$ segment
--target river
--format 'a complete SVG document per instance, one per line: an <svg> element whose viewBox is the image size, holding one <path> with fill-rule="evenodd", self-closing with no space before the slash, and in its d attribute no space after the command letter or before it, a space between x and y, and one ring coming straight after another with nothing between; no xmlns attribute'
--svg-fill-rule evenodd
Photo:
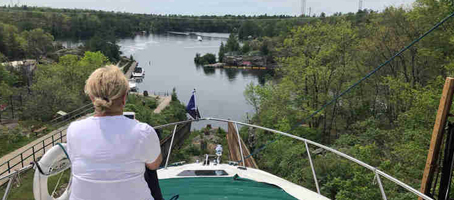
<svg viewBox="0 0 454 200"><path fill-rule="evenodd" d="M243 95L244 90L246 85L252 82L256 84L262 84L267 72L262 70L224 69L208 69L196 66L193 61L196 53L213 53L217 55L221 42L226 43L229 34L203 33L199 33L203 38L203 42L197 41L197 36L193 35L185 35L169 33L170 34L158 35L154 34L146 36L139 35L131 39L123 39L118 42L124 55L128 57L131 55L139 62L139 66L145 70L145 78L138 86L141 92L146 90L150 93L171 93L172 89L176 88L179 100L186 105L190 98L194 89L196 89L196 103L198 106L202 117L213 117L229 119L241 121L246 121L247 115L251 116L253 112L252 106L248 105ZM200 122L193 124L193 128L198 129L205 127L208 122ZM209 122L214 126L220 126L217 123Z"/></svg>

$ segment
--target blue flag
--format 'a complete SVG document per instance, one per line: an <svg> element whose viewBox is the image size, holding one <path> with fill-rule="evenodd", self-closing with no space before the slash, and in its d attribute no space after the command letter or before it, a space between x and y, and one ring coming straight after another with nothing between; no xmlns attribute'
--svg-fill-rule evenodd
<svg viewBox="0 0 454 200"><path fill-rule="evenodd" d="M202 118L200 116L200 114L197 107L196 108L195 97L195 91L194 91L190 99L186 108L187 113L193 118L196 119Z"/></svg>

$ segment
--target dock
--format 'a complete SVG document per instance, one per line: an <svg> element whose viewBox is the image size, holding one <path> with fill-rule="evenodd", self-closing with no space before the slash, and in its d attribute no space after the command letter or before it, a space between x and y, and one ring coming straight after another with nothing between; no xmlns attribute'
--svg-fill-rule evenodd
<svg viewBox="0 0 454 200"><path fill-rule="evenodd" d="M130 66L128 70L125 74L125 76L129 79L131 77L132 73L138 65L138 64L135 60Z"/></svg>
<svg viewBox="0 0 454 200"><path fill-rule="evenodd" d="M230 66L223 63L214 63L216 64L211 64L205 65L202 67L209 68L220 68L231 69L229 68L238 69L242 69L259 70L265 70L270 69L270 68L259 66Z"/></svg>

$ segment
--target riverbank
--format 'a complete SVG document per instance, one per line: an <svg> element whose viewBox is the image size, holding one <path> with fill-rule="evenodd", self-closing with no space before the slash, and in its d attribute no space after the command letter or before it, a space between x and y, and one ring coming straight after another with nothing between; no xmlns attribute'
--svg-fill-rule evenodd
<svg viewBox="0 0 454 200"><path fill-rule="evenodd" d="M203 65L203 67L210 68L221 68L228 69L232 68L237 69L242 69L259 70L266 70L270 69L266 67L252 66L231 66L227 65L224 63L217 63L213 64Z"/></svg>

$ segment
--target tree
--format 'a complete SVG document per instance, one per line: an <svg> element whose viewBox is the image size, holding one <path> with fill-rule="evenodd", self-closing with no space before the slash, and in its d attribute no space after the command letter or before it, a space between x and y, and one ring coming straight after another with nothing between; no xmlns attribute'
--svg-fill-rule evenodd
<svg viewBox="0 0 454 200"><path fill-rule="evenodd" d="M251 51L251 47L249 43L250 42L244 42L244 43L241 49L243 54L246 54Z"/></svg>
<svg viewBox="0 0 454 200"><path fill-rule="evenodd" d="M241 40L245 40L249 38L249 36L254 37L258 37L262 35L260 27L258 25L257 21L245 21L241 26L238 31L238 38Z"/></svg>
<svg viewBox="0 0 454 200"><path fill-rule="evenodd" d="M111 34L107 33L98 33L88 41L85 45L85 50L94 52L99 51L104 55L107 56L110 61L114 63L118 62L120 59L120 48L117 44L115 37Z"/></svg>
<svg viewBox="0 0 454 200"><path fill-rule="evenodd" d="M0 64L0 95L1 99L0 100L0 104L3 103L5 103L7 98L11 95L13 94L13 90L12 86L14 85L17 80L17 78L7 70L6 70L5 66L4 66Z"/></svg>
<svg viewBox="0 0 454 200"><path fill-rule="evenodd" d="M22 116L26 119L35 119L45 121L50 120L55 113L60 110L69 111L77 108L87 103L88 99L84 93L84 89L85 81L94 70L98 68L106 65L108 59L101 52L86 52L84 58L79 58L73 55L69 55L61 57L59 63L48 65L40 65L39 69L35 72L35 82L31 87L32 97L28 99L25 105L27 112Z"/></svg>
<svg viewBox="0 0 454 200"><path fill-rule="evenodd" d="M225 49L224 44L222 41L221 44L218 55L219 61L220 62L222 62L225 55Z"/></svg>
<svg viewBox="0 0 454 200"><path fill-rule="evenodd" d="M257 115L259 113L260 101L260 97L258 91L258 90L260 86L255 86L254 83L251 82L251 83L247 85L243 93L244 96L248 104L250 104L254 109Z"/></svg>
<svg viewBox="0 0 454 200"><path fill-rule="evenodd" d="M39 28L31 31L25 31L21 33L22 39L23 37L25 41L24 48L27 54L27 57L30 57L35 59L38 60L43 56L45 56L54 49L53 45L54 37L48 33L44 32L44 30Z"/></svg>
<svg viewBox="0 0 454 200"><path fill-rule="evenodd" d="M231 33L228 40L227 41L226 45L225 47L227 52L237 52L241 49L240 48L239 42L236 36L232 33Z"/></svg>

